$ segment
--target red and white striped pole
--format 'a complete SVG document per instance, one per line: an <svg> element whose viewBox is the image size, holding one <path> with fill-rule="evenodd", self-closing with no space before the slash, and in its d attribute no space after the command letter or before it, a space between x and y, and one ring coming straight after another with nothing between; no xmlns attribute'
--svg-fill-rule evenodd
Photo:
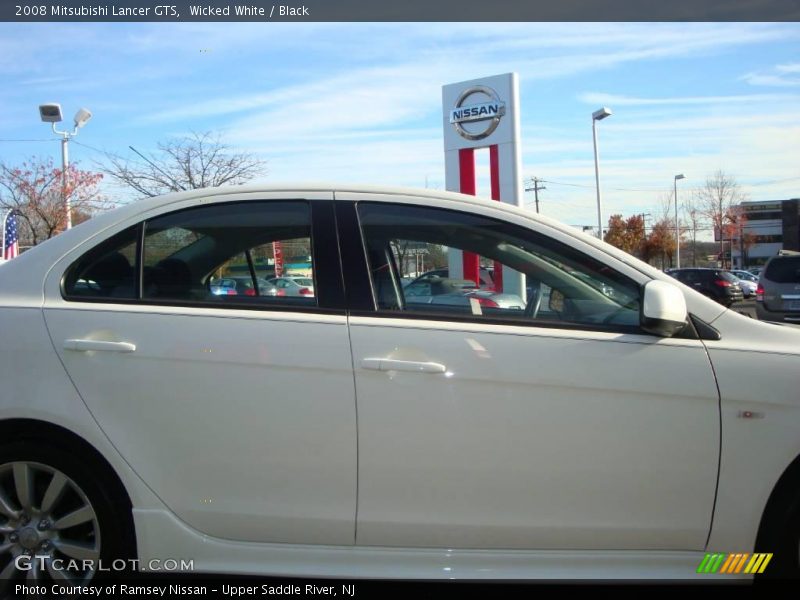
<svg viewBox="0 0 800 600"><path fill-rule="evenodd" d="M478 195L475 162L475 150L489 148L490 198L522 207L522 195L518 79L516 74L512 73L443 86L444 132L446 183L447 190L472 195ZM450 277L472 280L480 285L480 257L474 254L451 249L449 260ZM494 276L494 289L525 296L523 276L495 263Z"/></svg>

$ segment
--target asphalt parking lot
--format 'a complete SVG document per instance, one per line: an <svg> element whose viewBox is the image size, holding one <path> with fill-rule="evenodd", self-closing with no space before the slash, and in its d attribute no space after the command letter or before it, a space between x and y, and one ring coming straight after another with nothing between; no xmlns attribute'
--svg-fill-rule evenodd
<svg viewBox="0 0 800 600"><path fill-rule="evenodd" d="M730 308L735 311L748 316L752 318L757 318L755 304L755 299L746 299L742 301L734 303Z"/></svg>
<svg viewBox="0 0 800 600"><path fill-rule="evenodd" d="M730 308L735 311L755 319L757 319L757 317L754 299L748 299L735 303ZM786 323L788 326L800 328L800 324Z"/></svg>

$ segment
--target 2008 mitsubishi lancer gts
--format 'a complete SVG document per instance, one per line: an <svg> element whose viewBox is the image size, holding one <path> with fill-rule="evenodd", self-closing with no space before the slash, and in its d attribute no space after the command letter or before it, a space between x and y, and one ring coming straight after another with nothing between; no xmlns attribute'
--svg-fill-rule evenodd
<svg viewBox="0 0 800 600"><path fill-rule="evenodd" d="M195 571L250 574L411 578L708 578L700 567L708 553L759 555L714 577L797 574L800 562L800 330L740 316L621 251L549 219L504 204L448 193L357 187L275 186L199 190L140 201L97 216L0 266L0 580L91 580L102 560L191 558ZM402 281L434 269L447 269L438 284L459 301L437 302L434 284L407 301ZM289 296L261 289L265 280L283 276L310 278L314 293ZM464 268L463 255L479 255L481 268L493 269L493 290L482 289ZM219 293L221 278L247 278L249 285ZM498 292L519 302L492 301Z"/></svg>

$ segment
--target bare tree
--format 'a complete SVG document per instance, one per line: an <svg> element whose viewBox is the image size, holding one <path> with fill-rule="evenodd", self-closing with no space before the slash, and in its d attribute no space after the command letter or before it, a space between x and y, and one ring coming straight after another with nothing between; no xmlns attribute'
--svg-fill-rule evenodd
<svg viewBox="0 0 800 600"><path fill-rule="evenodd" d="M266 173L266 163L249 153L233 151L221 141L219 135L207 132L192 134L186 137L159 143L157 152L148 156L140 155L140 160L127 160L107 153L108 163L103 170L115 180L133 189L144 197L150 197L169 192L200 188L242 184Z"/></svg>
<svg viewBox="0 0 800 600"><path fill-rule="evenodd" d="M67 168L66 189L62 188L62 169L54 167L51 159L42 159L34 157L18 166L10 166L0 163L0 207L14 211L17 215L21 245L35 245L60 233L66 227L66 212L64 193L69 197L73 222L77 224L89 218L94 212L112 207L111 203L99 193L97 186L103 176L99 173L81 170L73 163Z"/></svg>
<svg viewBox="0 0 800 600"><path fill-rule="evenodd" d="M701 212L708 218L715 230L719 233L720 253L723 268L725 267L724 248L725 233L729 226L735 222L737 211L737 205L747 199L746 194L741 191L734 178L723 171L719 170L706 179L704 186L698 190L697 196Z"/></svg>
<svg viewBox="0 0 800 600"><path fill-rule="evenodd" d="M696 193L683 202L682 208L685 218L688 223L691 234L692 254L692 266L697 267L697 232L704 223L704 214L702 210L698 199Z"/></svg>

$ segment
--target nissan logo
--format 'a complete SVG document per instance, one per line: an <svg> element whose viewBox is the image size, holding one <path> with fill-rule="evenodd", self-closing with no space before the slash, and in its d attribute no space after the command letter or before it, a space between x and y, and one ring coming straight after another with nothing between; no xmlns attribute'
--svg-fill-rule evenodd
<svg viewBox="0 0 800 600"><path fill-rule="evenodd" d="M467 140L481 140L492 134L496 129L505 113L505 105L494 90L485 86L474 86L463 91L456 101L455 106L450 112L449 122L453 125L458 133ZM488 121L487 127L481 131L468 131L463 124L482 121ZM480 103L466 104L468 98L479 95Z"/></svg>

